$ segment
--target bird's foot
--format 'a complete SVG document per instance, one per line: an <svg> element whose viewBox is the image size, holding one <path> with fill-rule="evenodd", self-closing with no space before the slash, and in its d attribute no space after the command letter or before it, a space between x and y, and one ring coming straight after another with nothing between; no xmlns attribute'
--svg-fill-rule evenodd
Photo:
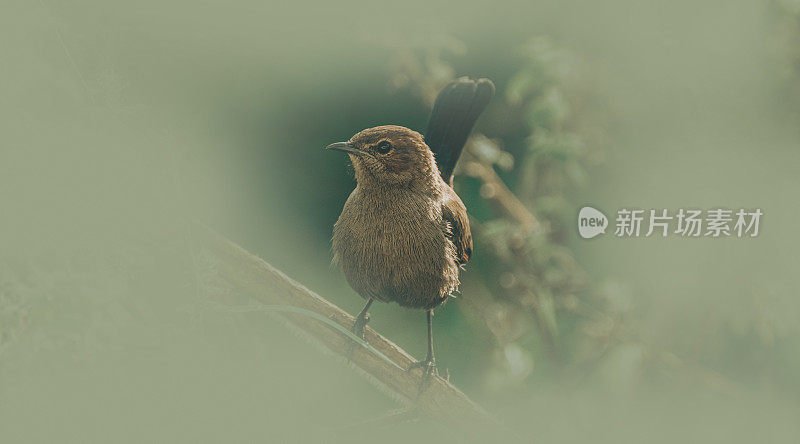
<svg viewBox="0 0 800 444"><path fill-rule="evenodd" d="M356 336L365 341L364 329L370 318L369 313L364 313L363 315L359 315L355 320L353 325L350 330ZM350 344L347 351L347 356L349 360L359 344L356 340L349 340Z"/></svg>
<svg viewBox="0 0 800 444"><path fill-rule="evenodd" d="M407 371L411 372L410 371L416 368L423 368L423 375L420 384L419 391L418 395L421 395L427 385L430 381L432 376L439 376L438 369L434 358L430 356L425 359L411 364Z"/></svg>
<svg viewBox="0 0 800 444"><path fill-rule="evenodd" d="M438 370L435 361L435 359L431 358L427 358L423 360L413 363L409 366L408 371L410 371L416 368L423 368L425 373L429 375L434 374L438 375Z"/></svg>
<svg viewBox="0 0 800 444"><path fill-rule="evenodd" d="M364 316L358 316L355 320L353 325L350 331L363 340L365 337L364 333L364 329L369 321L370 317L369 313L364 313Z"/></svg>

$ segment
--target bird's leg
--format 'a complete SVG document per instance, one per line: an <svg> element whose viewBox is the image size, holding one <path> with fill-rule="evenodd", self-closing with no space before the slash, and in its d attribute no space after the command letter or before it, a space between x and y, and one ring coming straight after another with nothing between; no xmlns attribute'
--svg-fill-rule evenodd
<svg viewBox="0 0 800 444"><path fill-rule="evenodd" d="M370 297L367 301L364 307L361 311L357 316L351 329L353 333L362 339L364 339L364 329L368 322L370 318L368 310L373 301Z"/></svg>
<svg viewBox="0 0 800 444"><path fill-rule="evenodd" d="M434 354L433 345L432 323L433 309L427 311L428 342L428 349L426 358L424 360L411 364L409 371L420 366L424 368L423 379L420 386L420 394L426 382L427 382L432 375L439 375L436 366Z"/></svg>

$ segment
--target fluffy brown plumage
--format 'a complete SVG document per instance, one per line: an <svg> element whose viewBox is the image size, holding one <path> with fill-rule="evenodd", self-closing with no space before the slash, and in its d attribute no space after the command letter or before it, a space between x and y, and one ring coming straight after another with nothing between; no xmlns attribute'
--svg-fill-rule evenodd
<svg viewBox="0 0 800 444"><path fill-rule="evenodd" d="M390 125L366 129L353 136L349 141L332 144L327 148L347 152L354 167L357 185L349 197L333 230L334 263L340 264L348 282L368 302L354 322L353 330L361 336L368 319L367 311L373 300L397 303L405 307L427 310L428 330L428 356L418 364L426 367L426 376L435 371L431 320L433 309L446 301L459 286L459 267L468 261L472 253L472 240L465 206L452 187L453 170L474 123L494 93L494 85L487 79L473 80L461 78L448 85L438 96L431 115L425 137L405 127Z"/></svg>
<svg viewBox="0 0 800 444"><path fill-rule="evenodd" d="M419 133L400 126L380 126L357 133L349 142L354 150L349 152L355 171L357 186L348 199L334 229L333 240L334 262L340 264L350 285L364 298L397 303L405 307L430 310L443 303L459 284L459 264L467 262L472 250L472 242L465 206L450 186L442 179L432 152ZM392 147L384 154L377 146L386 142Z"/></svg>

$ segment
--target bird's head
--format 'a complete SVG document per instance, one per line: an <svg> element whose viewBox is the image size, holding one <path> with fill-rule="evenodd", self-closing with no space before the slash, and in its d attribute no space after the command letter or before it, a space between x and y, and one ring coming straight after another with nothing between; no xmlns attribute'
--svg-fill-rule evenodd
<svg viewBox="0 0 800 444"><path fill-rule="evenodd" d="M348 141L331 144L325 149L342 151L349 154L354 168L357 181L362 184L374 182L383 185L424 185L437 178L439 174L433 154L425 142L422 135L403 126L387 125L366 129L356 134Z"/></svg>

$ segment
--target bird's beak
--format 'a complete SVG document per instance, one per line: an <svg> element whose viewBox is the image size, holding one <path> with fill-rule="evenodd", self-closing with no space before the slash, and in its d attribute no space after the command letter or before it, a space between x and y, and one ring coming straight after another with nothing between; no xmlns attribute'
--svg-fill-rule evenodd
<svg viewBox="0 0 800 444"><path fill-rule="evenodd" d="M350 142L337 142L326 147L326 150L331 150L348 152L357 155L361 155L365 153L358 149Z"/></svg>

